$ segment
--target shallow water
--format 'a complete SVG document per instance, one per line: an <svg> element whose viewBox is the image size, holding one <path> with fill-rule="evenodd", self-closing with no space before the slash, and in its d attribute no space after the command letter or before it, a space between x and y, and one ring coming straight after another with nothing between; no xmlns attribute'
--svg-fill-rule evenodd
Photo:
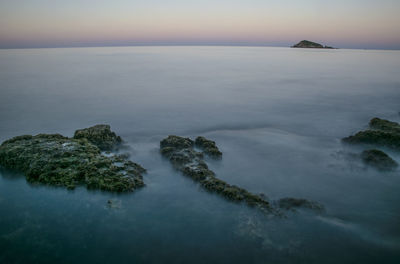
<svg viewBox="0 0 400 264"><path fill-rule="evenodd" d="M99 123L108 123L128 144L132 160L149 170L144 179L147 186L133 193L119 195L77 188L73 191L57 188L29 185L21 174L2 170L0 180L0 263L73 263L320 263L398 263L400 259L400 171L381 173L349 158L348 153L359 153L364 148L341 145L340 139L366 127L371 118L376 116L400 122L400 51L342 50L309 50L281 48L223 47L123 47L116 48L35 49L29 50L0 50L0 141L22 134L55 133L71 136L75 130ZM269 198L302 197L324 203L328 213L320 216L306 211L290 213L286 219L268 217L244 205L231 203L215 195L205 192L195 183L174 170L158 153L159 141L170 134L193 137L202 135L215 140L224 154L221 161L207 161L219 178L257 193L265 193ZM111 208L106 204L109 199L117 200L117 208ZM393 157L400 163L400 154L386 150Z"/></svg>

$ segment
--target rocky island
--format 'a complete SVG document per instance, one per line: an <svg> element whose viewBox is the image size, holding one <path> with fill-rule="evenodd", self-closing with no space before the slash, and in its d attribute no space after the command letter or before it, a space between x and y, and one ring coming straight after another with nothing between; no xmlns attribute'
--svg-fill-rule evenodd
<svg viewBox="0 0 400 264"><path fill-rule="evenodd" d="M90 189L98 189L106 191L119 192L124 192L131 191L144 186L142 175L145 171L140 165L128 160L128 155L107 154L101 151L112 150L122 143L122 139L110 130L110 126L106 125L96 125L96 126L76 131L74 138L65 137L59 134L40 134L35 136L29 135L18 136L3 142L0 146L0 165L5 168L15 170L24 173L28 182L65 187L69 189L73 189L78 185L83 185Z"/></svg>
<svg viewBox="0 0 400 264"><path fill-rule="evenodd" d="M298 43L292 46L292 48L308 48L325 49L335 49L332 47L328 46L324 46L318 43L306 40L303 40Z"/></svg>

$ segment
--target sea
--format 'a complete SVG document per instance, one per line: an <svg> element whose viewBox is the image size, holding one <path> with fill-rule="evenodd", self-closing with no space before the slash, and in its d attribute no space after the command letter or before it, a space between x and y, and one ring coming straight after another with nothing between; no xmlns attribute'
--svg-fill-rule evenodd
<svg viewBox="0 0 400 264"><path fill-rule="evenodd" d="M400 263L400 169L385 172L379 171L361 162L356 156L370 146L352 146L342 143L341 139L367 128L370 118L379 117L400 123L400 51L333 49L299 49L275 47L176 46L118 47L34 49L0 49L0 142L23 134L56 133L72 137L75 130L99 124L108 124L125 142L124 153L130 154L130 159L148 169L143 178L146 186L133 192L122 194L89 190L82 186L70 191L65 188L29 184L20 172L0 169L0 263L268 263ZM159 142L170 134L193 138L203 136L215 141L223 155L221 160L205 159L218 178L254 193L264 193L271 201L286 197L303 198L318 202L325 206L325 212L321 214L308 210L288 211L285 217L271 216L240 203L234 203L206 191L198 184L174 169L159 153ZM400 153L387 148L381 148L395 160L400 163ZM112 200L117 206L110 206L107 200Z"/></svg>

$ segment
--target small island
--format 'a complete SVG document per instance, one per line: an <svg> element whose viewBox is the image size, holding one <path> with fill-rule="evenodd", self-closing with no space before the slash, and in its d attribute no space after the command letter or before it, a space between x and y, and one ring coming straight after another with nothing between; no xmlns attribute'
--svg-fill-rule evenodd
<svg viewBox="0 0 400 264"><path fill-rule="evenodd" d="M328 46L324 46L321 44L314 42L306 40L303 40L293 46L291 47L294 48L309 48L326 49L335 49L332 47Z"/></svg>

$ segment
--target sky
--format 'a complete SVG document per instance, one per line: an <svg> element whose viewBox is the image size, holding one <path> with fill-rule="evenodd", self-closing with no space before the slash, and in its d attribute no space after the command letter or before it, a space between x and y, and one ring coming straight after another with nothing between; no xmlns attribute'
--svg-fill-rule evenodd
<svg viewBox="0 0 400 264"><path fill-rule="evenodd" d="M133 0L0 0L0 48L57 47L90 46L168 45L244 45L267 46L289 46L305 39L336 47L345 48L400 49L400 0L243 0Z"/></svg>

